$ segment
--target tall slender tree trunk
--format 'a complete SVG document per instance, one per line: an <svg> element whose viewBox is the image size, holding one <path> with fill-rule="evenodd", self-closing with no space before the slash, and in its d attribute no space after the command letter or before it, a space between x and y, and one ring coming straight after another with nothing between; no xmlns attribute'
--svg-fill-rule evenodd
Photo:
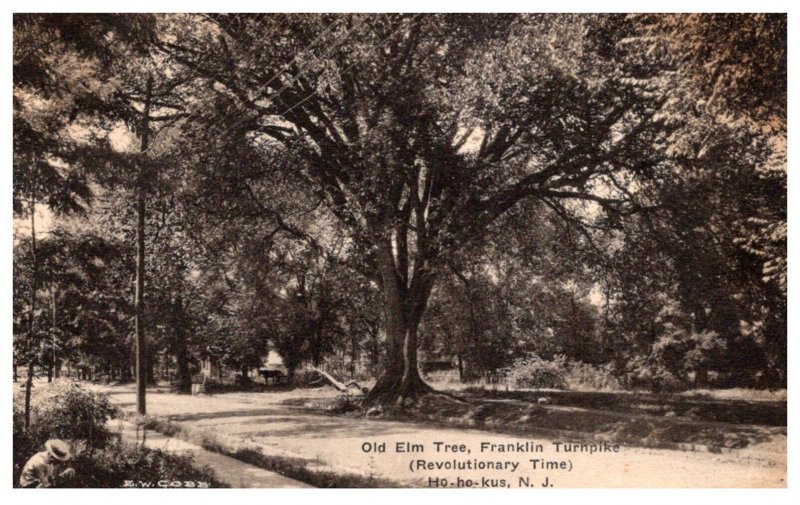
<svg viewBox="0 0 800 505"><path fill-rule="evenodd" d="M178 370L178 389L182 392L190 392L192 379L189 364L189 357L185 350L183 350L178 352L176 358Z"/></svg>
<svg viewBox="0 0 800 505"><path fill-rule="evenodd" d="M146 178L147 174L144 166L140 166L137 185L136 263L135 296L134 308L135 318L136 366L137 414L146 415L146 389L147 379L146 346L144 330L144 289L145 261L145 206ZM146 86L146 93L141 124L141 153L147 152L149 140L149 121L153 80L149 75Z"/></svg>
<svg viewBox="0 0 800 505"><path fill-rule="evenodd" d="M475 309L477 302L473 286L469 279L460 271L454 269L453 272L463 285L465 289L469 308L469 319L470 329L469 336L472 343L473 351L475 357L474 362L476 371L471 374L485 375L487 368L484 363L484 359L480 335L480 324Z"/></svg>
<svg viewBox="0 0 800 505"><path fill-rule="evenodd" d="M24 412L24 426L26 430L30 428L30 417L31 393L34 370L34 355L32 351L34 338L34 325L38 271L36 248L35 215L35 200L32 195L30 202L31 224L31 268L32 272L31 283L30 311L28 321L28 340L27 344L29 356L28 369L26 385Z"/></svg>
<svg viewBox="0 0 800 505"><path fill-rule="evenodd" d="M187 339L185 330L183 324L183 305L181 296L178 296L175 305L174 315L175 317L173 322L176 339L175 346L175 351L177 367L178 383L178 391L186 393L191 393L191 372L189 366L189 356Z"/></svg>
<svg viewBox="0 0 800 505"><path fill-rule="evenodd" d="M152 386L157 384L156 376L156 372L158 357L151 352L147 352L145 356L146 370L146 380L147 384Z"/></svg>
<svg viewBox="0 0 800 505"><path fill-rule="evenodd" d="M377 370L379 370L381 362L380 358L381 352L380 339L379 341L380 333L380 328L371 328L369 335L369 357L370 363L369 368L369 372L376 375Z"/></svg>
<svg viewBox="0 0 800 505"><path fill-rule="evenodd" d="M358 358L358 351L356 338L354 332L350 337L351 342L350 357L350 368L349 366L350 378L351 380L355 379L356 371L356 362Z"/></svg>
<svg viewBox="0 0 800 505"><path fill-rule="evenodd" d="M50 365L48 375L48 381L50 382L53 377L58 377L59 373L57 359L57 352L56 343L57 345L56 335L58 331L57 316L57 306L56 293L51 283L50 287L52 320L52 329L53 333L52 338L52 362Z"/></svg>

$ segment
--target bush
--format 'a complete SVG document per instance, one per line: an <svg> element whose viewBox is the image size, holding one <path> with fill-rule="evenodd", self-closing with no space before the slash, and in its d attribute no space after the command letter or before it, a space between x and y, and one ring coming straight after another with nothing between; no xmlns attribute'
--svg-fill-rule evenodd
<svg viewBox="0 0 800 505"><path fill-rule="evenodd" d="M197 467L190 456L178 456L119 442L115 442L100 450L80 453L71 464L76 471L76 476L66 484L70 487L91 488L113 488L124 487L131 482L138 483L148 487L169 486L173 483L192 483L189 487L226 487L226 485L217 479L213 471L206 467Z"/></svg>
<svg viewBox="0 0 800 505"><path fill-rule="evenodd" d="M31 399L31 425L27 435L35 445L41 445L50 438L58 438L66 440L82 440L87 446L101 448L106 444L111 434L106 428L107 421L117 415L118 411L109 401L105 395L87 391L77 384L69 381L60 381L35 392ZM14 417L21 427L24 426L24 391L14 396Z"/></svg>
<svg viewBox="0 0 800 505"><path fill-rule="evenodd" d="M510 385L516 388L545 388L566 389L567 385L566 377L567 375L562 363L544 360L537 355L532 354L526 357L518 359L510 366L502 370L503 373Z"/></svg>
<svg viewBox="0 0 800 505"><path fill-rule="evenodd" d="M630 389L645 389L657 392L673 392L682 390L686 388L686 383L674 374L663 365L651 357L644 357L638 356L631 359L627 364L623 379L626 387Z"/></svg>
<svg viewBox="0 0 800 505"><path fill-rule="evenodd" d="M715 361L716 357L720 355L725 348L725 342L713 331L696 332L668 323L664 327L664 332L653 345L651 355L653 360L665 368L673 375L687 382L689 373L711 368Z"/></svg>
<svg viewBox="0 0 800 505"><path fill-rule="evenodd" d="M624 381L627 387L648 389L657 392L672 392L684 390L689 386L692 379L697 380L697 374L712 369L718 357L725 348L725 343L714 331L695 332L669 322L664 324L662 333L653 344L649 356L637 356L628 361L625 368Z"/></svg>
<svg viewBox="0 0 800 505"><path fill-rule="evenodd" d="M567 388L571 390L584 391L614 391L622 389L621 383L616 375L616 370L613 364L597 365L588 364L578 361L570 361L562 355L554 357L554 362L566 371L566 380Z"/></svg>

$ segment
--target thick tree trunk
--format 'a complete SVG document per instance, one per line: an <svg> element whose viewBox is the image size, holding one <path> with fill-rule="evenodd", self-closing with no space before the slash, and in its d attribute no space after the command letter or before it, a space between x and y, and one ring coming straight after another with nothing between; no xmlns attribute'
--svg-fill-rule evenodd
<svg viewBox="0 0 800 505"><path fill-rule="evenodd" d="M420 397L434 390L428 384L424 382L419 372L417 358L417 326L406 328L402 333L387 332L387 339L391 342L388 347L387 366L384 372L367 396L367 404L373 404L392 405L402 407L408 403L412 403Z"/></svg>
<svg viewBox="0 0 800 505"><path fill-rule="evenodd" d="M422 378L419 372L417 357L417 331L430 291L431 284L424 284L416 290L407 289L403 286L395 268L390 245L384 244L379 256L385 304L385 325L387 340L387 366L382 375L367 396L366 404L403 407L408 403L413 403L422 396L434 390Z"/></svg>

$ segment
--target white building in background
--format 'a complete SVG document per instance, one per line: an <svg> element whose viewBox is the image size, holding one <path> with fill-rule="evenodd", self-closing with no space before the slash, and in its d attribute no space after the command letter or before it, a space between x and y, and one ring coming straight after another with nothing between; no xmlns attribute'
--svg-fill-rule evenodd
<svg viewBox="0 0 800 505"><path fill-rule="evenodd" d="M271 349L266 356L262 360L263 365L261 369L272 370L277 370L286 376L287 370L283 360L279 353Z"/></svg>
<svg viewBox="0 0 800 505"><path fill-rule="evenodd" d="M222 374L222 369L217 358L213 356L209 356L202 359L200 370L201 378L216 381L220 381L223 379ZM261 358L262 365L260 369L267 370L279 370L283 375L287 375L287 370L283 360L279 353L271 349L266 355ZM252 369L249 373L251 378L257 378L259 375L259 369Z"/></svg>

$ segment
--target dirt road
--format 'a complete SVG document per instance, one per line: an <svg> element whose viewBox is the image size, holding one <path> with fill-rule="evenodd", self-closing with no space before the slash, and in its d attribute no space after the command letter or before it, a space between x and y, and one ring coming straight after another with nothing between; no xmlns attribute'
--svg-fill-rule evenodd
<svg viewBox="0 0 800 505"><path fill-rule="evenodd" d="M300 458L308 461L309 466L328 471L353 473L388 478L406 486L521 487L532 486L577 487L786 487L786 436L777 436L769 442L722 454L620 447L616 453L612 447L578 447L568 453L558 440L530 439L483 431L455 429L408 423L319 415L281 405L281 401L296 393L234 393L209 396L179 396L155 390L148 391L148 413L171 420L196 433L205 433L230 447L257 448L265 454ZM104 386L99 389L109 394L113 402L124 409L133 410L135 398L132 386Z"/></svg>

